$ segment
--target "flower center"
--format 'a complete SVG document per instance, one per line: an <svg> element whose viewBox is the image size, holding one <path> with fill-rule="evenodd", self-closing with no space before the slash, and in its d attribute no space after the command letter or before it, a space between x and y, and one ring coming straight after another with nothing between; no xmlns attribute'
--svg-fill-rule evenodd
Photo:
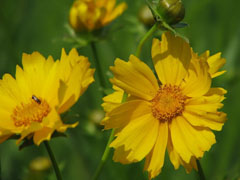
<svg viewBox="0 0 240 180"><path fill-rule="evenodd" d="M32 98L29 103L26 104L22 103L13 110L12 118L16 127L24 126L28 126L29 125L33 122L36 122L41 123L43 118L46 117L51 110L50 106L49 105L46 101L33 95Z"/></svg>
<svg viewBox="0 0 240 180"><path fill-rule="evenodd" d="M171 122L172 119L182 114L182 112L184 109L185 102L188 97L182 94L182 92L179 86L173 85L161 85L155 97L151 100L152 104L152 110L153 116L162 122L167 122L165 121Z"/></svg>

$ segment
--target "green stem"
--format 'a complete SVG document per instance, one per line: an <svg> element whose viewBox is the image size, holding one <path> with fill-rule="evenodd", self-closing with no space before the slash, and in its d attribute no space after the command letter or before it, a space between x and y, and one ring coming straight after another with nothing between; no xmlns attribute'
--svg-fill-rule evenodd
<svg viewBox="0 0 240 180"><path fill-rule="evenodd" d="M93 180L97 180L97 178L98 178L103 167L108 157L110 151L110 147L109 146L112 141L114 137L114 128L111 132L111 134L108 140L107 145L106 144L105 150L102 157L100 162L96 170L92 179Z"/></svg>
<svg viewBox="0 0 240 180"><path fill-rule="evenodd" d="M46 141L44 141L45 146L47 150L53 166L57 179L58 180L62 180L61 174L55 158L50 146L48 142Z"/></svg>
<svg viewBox="0 0 240 180"><path fill-rule="evenodd" d="M206 180L204 173L199 160L197 160L198 172L198 173L200 180Z"/></svg>
<svg viewBox="0 0 240 180"><path fill-rule="evenodd" d="M104 89L106 88L106 85L105 80L102 69L99 58L98 57L96 46L94 42L89 43L91 44L91 46L95 62L96 66L97 71L96 69L99 79L101 88Z"/></svg>
<svg viewBox="0 0 240 180"><path fill-rule="evenodd" d="M92 179L93 180L97 180L97 178L98 178L103 167L106 162L107 159L110 151L110 147L109 146L112 141L114 138L114 132L115 130L113 129L109 138L103 154L100 162L96 170ZM127 97L127 95L125 92L122 98L122 103L126 101Z"/></svg>
<svg viewBox="0 0 240 180"><path fill-rule="evenodd" d="M158 29L158 23L155 23L148 32L144 35L139 44L136 51L136 56L139 57L141 53L142 48L144 44L148 39L149 38L151 37L154 32Z"/></svg>
<svg viewBox="0 0 240 180"><path fill-rule="evenodd" d="M0 158L0 180L2 180L2 164L1 157ZM0 155L1 156L1 153Z"/></svg>

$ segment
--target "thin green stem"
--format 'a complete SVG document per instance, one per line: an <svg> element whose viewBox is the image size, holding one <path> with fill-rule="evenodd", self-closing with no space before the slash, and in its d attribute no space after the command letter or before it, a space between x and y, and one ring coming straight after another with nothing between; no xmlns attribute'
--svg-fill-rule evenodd
<svg viewBox="0 0 240 180"><path fill-rule="evenodd" d="M136 51L136 56L139 57L141 53L142 49L142 48L144 44L148 39L149 38L151 37L154 32L158 29L158 23L155 23L148 32L144 35L139 44Z"/></svg>
<svg viewBox="0 0 240 180"><path fill-rule="evenodd" d="M114 128L111 132L111 134L108 140L107 144L105 148L105 150L102 157L100 162L96 170L92 179L93 180L97 180L97 178L98 178L103 167L108 157L110 150L109 146L112 141L114 137Z"/></svg>
<svg viewBox="0 0 240 180"><path fill-rule="evenodd" d="M206 180L204 173L199 160L197 160L198 172L198 173L200 180Z"/></svg>
<svg viewBox="0 0 240 180"><path fill-rule="evenodd" d="M106 88L106 84L102 69L99 58L97 52L96 46L94 42L89 43L91 44L91 46L95 62L96 66L96 70L98 75L101 88L104 89Z"/></svg>
<svg viewBox="0 0 240 180"><path fill-rule="evenodd" d="M0 180L2 180L2 166L1 155L1 151L0 153Z"/></svg>
<svg viewBox="0 0 240 180"><path fill-rule="evenodd" d="M173 33L178 36L182 38L187 42L189 43L188 37L187 39L184 35L183 35L179 33L173 28L168 24L167 23L163 21L161 25L165 28Z"/></svg>
<svg viewBox="0 0 240 180"><path fill-rule="evenodd" d="M109 155L110 149L109 144L110 146L110 144L114 138L114 130L115 132L114 128L111 132L111 134L109 138L103 154L100 162L96 170L92 179L93 180L97 180L97 178L98 178L103 167L106 162L107 159ZM127 97L127 95L125 92L122 98L122 103L126 101Z"/></svg>
<svg viewBox="0 0 240 180"><path fill-rule="evenodd" d="M62 180L61 174L57 163L53 153L49 144L47 141L44 141L44 143L50 158L55 172L57 179L58 180Z"/></svg>

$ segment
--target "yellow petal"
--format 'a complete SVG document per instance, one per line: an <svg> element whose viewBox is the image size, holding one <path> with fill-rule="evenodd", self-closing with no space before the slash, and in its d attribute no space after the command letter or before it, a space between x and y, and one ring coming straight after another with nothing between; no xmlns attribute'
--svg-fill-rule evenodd
<svg viewBox="0 0 240 180"><path fill-rule="evenodd" d="M10 112L3 109L2 108L0 105L0 127L5 129L8 130L16 131L17 127L14 125L14 121L12 120L11 115L12 112L10 110Z"/></svg>
<svg viewBox="0 0 240 180"><path fill-rule="evenodd" d="M42 123L40 124L44 127L45 127L56 130L60 132L64 132L68 129L66 128L75 128L78 124L78 122L71 124L64 124L61 119L60 116L54 108L52 111L51 109L51 111L46 118L44 118Z"/></svg>
<svg viewBox="0 0 240 180"><path fill-rule="evenodd" d="M102 7L106 8L106 10L110 12L114 7L116 3L116 0L103 0L99 1L95 1L95 5L99 8L104 8Z"/></svg>
<svg viewBox="0 0 240 180"><path fill-rule="evenodd" d="M9 135L0 136L0 145L2 143L12 136L14 134L7 134Z"/></svg>
<svg viewBox="0 0 240 180"><path fill-rule="evenodd" d="M186 76L188 67L191 59L191 49L188 43L183 40L182 38L174 36L174 35L169 32L162 34L162 41L157 40L159 39L155 39L153 40L152 49L152 57L156 72L157 72L159 80L160 80L162 84L166 84L179 85L182 81L182 79Z"/></svg>
<svg viewBox="0 0 240 180"><path fill-rule="evenodd" d="M59 85L59 79L57 75L58 63L59 62L55 62L54 64L52 57L50 56L45 63L44 68L44 80L41 85L39 81L38 88L41 87L40 89L41 89L40 97L43 97L49 103L56 106L58 103L58 97L57 97Z"/></svg>
<svg viewBox="0 0 240 180"><path fill-rule="evenodd" d="M216 142L214 134L207 128L194 127L189 124L183 117L180 116L178 117L172 121L170 129L173 145L177 152L183 160L187 163L189 163L192 155L193 157L199 158L203 156L204 152L209 150L212 145Z"/></svg>
<svg viewBox="0 0 240 180"><path fill-rule="evenodd" d="M32 52L34 53L30 54L23 53L22 58L22 62L24 71L28 72L32 72L32 74L35 74L33 73L38 71L38 70L43 68L45 62L45 58L38 52Z"/></svg>
<svg viewBox="0 0 240 180"><path fill-rule="evenodd" d="M33 135L31 134L41 129L42 127L40 123L32 122L30 126L31 127L29 127L26 129L22 130L21 135L21 136L16 142L17 146L25 137L29 136Z"/></svg>
<svg viewBox="0 0 240 180"><path fill-rule="evenodd" d="M173 165L175 169L178 169L180 164L183 165L186 170L187 173L189 173L192 169L193 168L197 170L196 158L192 156L190 159L189 163L187 163L183 160L182 159L173 147L171 137L169 136L168 144L167 146L170 160Z"/></svg>
<svg viewBox="0 0 240 180"><path fill-rule="evenodd" d="M183 133L180 128L179 126L179 122L176 120L180 118L179 117L173 119L170 125L170 129L172 141L173 147L183 160L188 163L189 162L192 155L192 153L189 149L189 148L186 143L186 139L183 135ZM181 118L179 119L181 120L184 118Z"/></svg>
<svg viewBox="0 0 240 180"><path fill-rule="evenodd" d="M186 110L189 111L193 112L198 111L213 112L213 113L217 112L217 110L221 108L224 105L220 102L224 99L224 96L221 96L217 94L214 94L210 96L205 96L193 98L189 99L186 104L185 107Z"/></svg>
<svg viewBox="0 0 240 180"><path fill-rule="evenodd" d="M103 107L105 112L109 112L119 105L121 104L124 92L119 88L120 89L113 92L113 93L108 95L103 98L104 103L102 104L102 108Z"/></svg>
<svg viewBox="0 0 240 180"><path fill-rule="evenodd" d="M227 90L226 90L222 88L210 88L210 89L206 95L206 96L210 96L215 94L221 96L222 96L227 93Z"/></svg>
<svg viewBox="0 0 240 180"><path fill-rule="evenodd" d="M58 69L58 74L61 80L59 91L58 90L60 104L58 107L58 113L62 113L66 111L74 104L75 104L79 97L84 93L87 88L94 80L93 76L94 72L94 70L89 68L90 64L87 58L83 56L79 56L77 50L73 48L67 56L64 49L62 49L62 54Z"/></svg>
<svg viewBox="0 0 240 180"><path fill-rule="evenodd" d="M57 112L55 108L54 108L48 113L47 117L43 118L41 124L43 127L47 127L50 128L55 129L57 124L60 123L61 123L61 119L59 114Z"/></svg>
<svg viewBox="0 0 240 180"><path fill-rule="evenodd" d="M204 96L196 98L193 98L188 101L185 106L185 112L183 112L183 115L192 125L197 126L204 127L208 127L214 130L221 130L222 127L227 118L226 119L226 114L222 112L218 112L216 111L224 105L221 102L224 98L223 94L225 94L225 90L221 88L211 88L209 92L206 94L209 96Z"/></svg>
<svg viewBox="0 0 240 180"><path fill-rule="evenodd" d="M21 90L21 93L25 95L23 96L26 97L25 101L29 100L29 96L31 98L33 91L32 93L31 86L31 82L29 82L29 78L20 66L17 65L16 70L16 81L19 87L19 90Z"/></svg>
<svg viewBox="0 0 240 180"><path fill-rule="evenodd" d="M170 160L173 165L175 169L178 169L181 162L181 159L179 155L173 147L171 135L169 132L168 139L167 147Z"/></svg>
<svg viewBox="0 0 240 180"><path fill-rule="evenodd" d="M5 108L7 106L11 109L22 102L25 102L26 98L24 94L23 94L16 81L10 74L5 74L0 82L0 90L3 102L2 103L5 101L6 104L4 104Z"/></svg>
<svg viewBox="0 0 240 180"><path fill-rule="evenodd" d="M124 3L121 3L104 17L104 19L102 19L102 25L105 25L109 23L115 19L124 12L127 7L127 4L123 2Z"/></svg>
<svg viewBox="0 0 240 180"><path fill-rule="evenodd" d="M61 103L59 107L57 107L59 114L66 112L76 101L76 96L73 94L71 94L71 96L67 98L64 102L65 103ZM65 96L63 95L67 92L65 91L63 91L63 85L61 85L61 88L59 90L59 95L61 96ZM64 87L65 89L65 85L64 83Z"/></svg>
<svg viewBox="0 0 240 180"><path fill-rule="evenodd" d="M155 96L156 92L158 89L158 84L156 79L153 73L149 67L144 63L135 57L135 56L131 55L129 60L128 62L118 59L115 60L115 66L111 67L112 72L114 73L114 77L111 81L113 84L119 87L128 93L134 96L148 100L150 100Z"/></svg>
<svg viewBox="0 0 240 180"><path fill-rule="evenodd" d="M75 128L79 123L80 122L76 122L72 124L64 124L62 123L58 125L57 130L57 131L61 132L65 132L68 128Z"/></svg>
<svg viewBox="0 0 240 180"><path fill-rule="evenodd" d="M144 169L145 170L147 170L151 179L155 177L160 173L164 163L165 153L168 140L168 124L167 122L165 123L160 123L159 129L158 132L158 136L155 144L152 150L146 158Z"/></svg>
<svg viewBox="0 0 240 180"><path fill-rule="evenodd" d="M187 173L190 173L193 168L198 171L197 163L196 162L196 158L192 156L189 163L187 163L182 160L181 163L184 167Z"/></svg>
<svg viewBox="0 0 240 180"><path fill-rule="evenodd" d="M84 30L87 28L84 22L85 22L85 21L87 14L87 9L88 9L87 5L83 2L78 1L74 1L73 5L70 10L69 18L69 22L71 26L72 26L75 31L79 31Z"/></svg>
<svg viewBox="0 0 240 180"><path fill-rule="evenodd" d="M183 90L183 93L189 97L196 97L201 96L205 94L209 91L211 84L211 78L209 72L208 74L208 69L209 69L207 64L205 61L198 59L193 59L191 62L188 72L188 76L186 76L181 86L182 86Z"/></svg>
<svg viewBox="0 0 240 180"><path fill-rule="evenodd" d="M116 148L114 152L113 159L113 161L123 163L121 164L126 164L133 163L127 159L128 156L131 150L126 151L124 150L124 146L119 146L121 147Z"/></svg>
<svg viewBox="0 0 240 180"><path fill-rule="evenodd" d="M151 113L151 105L149 102L141 100L132 100L134 101L129 101L122 104L115 108L110 112L107 114L108 118L101 122L105 129L116 128L120 128L124 126L129 123L129 121L133 120L134 119L139 118L147 114Z"/></svg>
<svg viewBox="0 0 240 180"><path fill-rule="evenodd" d="M221 53L217 53L217 54L210 56L207 60L208 63L210 68L209 70L209 74L210 73L212 78L219 76L225 72L224 70L219 72L217 71L226 63L226 59L222 58L221 57Z"/></svg>
<svg viewBox="0 0 240 180"><path fill-rule="evenodd" d="M186 120L194 126L203 127L207 127L211 129L220 131L221 130L223 125L226 118L226 114L224 113L206 113L206 115L202 116L197 114L193 112L189 112L185 111L184 113L183 111L183 116L184 116Z"/></svg>
<svg viewBox="0 0 240 180"><path fill-rule="evenodd" d="M200 59L201 58L207 59L209 57L210 53L210 51L208 50L206 51L200 55ZM194 53L196 56L197 58L198 56L198 55Z"/></svg>
<svg viewBox="0 0 240 180"><path fill-rule="evenodd" d="M46 127L42 128L42 129L35 132L33 138L34 143L39 146L41 142L46 140L50 140L51 136L54 131L54 129Z"/></svg>
<svg viewBox="0 0 240 180"><path fill-rule="evenodd" d="M127 157L127 161L134 162L142 160L150 151L153 147L157 137L159 128L159 121L153 117L151 113L150 113L132 120L129 123L118 135L116 139L110 144L110 147L118 148L122 146L124 146L124 151L126 151L130 150L130 151Z"/></svg>
<svg viewBox="0 0 240 180"><path fill-rule="evenodd" d="M24 73L23 71L22 73L20 68L16 69L18 69L16 78L21 87L25 85L23 84L28 84L29 91L26 91L31 93L31 96L26 98L29 100L34 94L36 96L44 99L49 103L55 107L58 103L58 99L56 95L58 94L59 82L58 74L57 70L58 62L54 62L53 58L50 55L46 60L40 53L36 52L33 53L28 55L29 54L23 54L23 58L22 60ZM24 81L19 79L24 78Z"/></svg>
<svg viewBox="0 0 240 180"><path fill-rule="evenodd" d="M79 76L80 76L81 70L80 66L75 66L72 70L68 77L68 80L64 82L63 79L59 90L59 100L62 100L58 108L59 113L62 113L69 109L78 99L80 95L81 87L81 80ZM62 86L64 86L65 91L62 90Z"/></svg>

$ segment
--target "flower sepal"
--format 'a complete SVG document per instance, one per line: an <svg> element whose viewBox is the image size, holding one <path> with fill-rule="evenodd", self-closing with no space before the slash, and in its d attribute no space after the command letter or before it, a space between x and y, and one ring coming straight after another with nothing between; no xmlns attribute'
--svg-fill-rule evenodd
<svg viewBox="0 0 240 180"><path fill-rule="evenodd" d="M88 32L83 32L79 33L74 31L75 30L71 28L70 25L66 24L65 27L66 31L66 35L62 38L62 41L70 44L75 48L81 48L87 46L90 42L95 41L97 41L96 37L94 37L92 33Z"/></svg>
<svg viewBox="0 0 240 180"><path fill-rule="evenodd" d="M22 142L19 147L19 150L21 150L25 148L30 146L35 145L33 141L33 138L31 138L27 137L23 139ZM59 132L55 131L52 135L51 138L63 137L67 137L68 136L64 133ZM18 135L14 135L10 138L8 139L18 139L21 137Z"/></svg>
<svg viewBox="0 0 240 180"><path fill-rule="evenodd" d="M171 26L174 28L183 28L188 27L188 24L184 22L180 22Z"/></svg>
<svg viewBox="0 0 240 180"><path fill-rule="evenodd" d="M62 41L70 44L75 48L81 48L87 46L92 42L96 42L100 41L109 40L113 38L116 32L124 28L123 27L122 25L111 25L104 27L100 29L95 30L91 32L85 31L78 32L74 31L74 29L69 26L71 25L66 24L65 26L66 32L65 36L62 39Z"/></svg>

